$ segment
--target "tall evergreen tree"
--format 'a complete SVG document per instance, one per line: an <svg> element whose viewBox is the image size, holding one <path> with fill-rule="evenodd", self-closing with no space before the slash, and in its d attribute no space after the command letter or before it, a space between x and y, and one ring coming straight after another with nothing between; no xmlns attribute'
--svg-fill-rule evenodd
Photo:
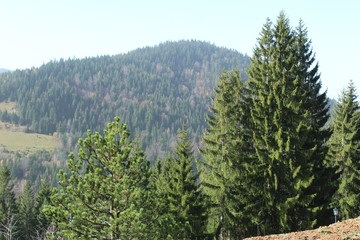
<svg viewBox="0 0 360 240"><path fill-rule="evenodd" d="M296 36L289 24L289 20L282 11L274 27L268 19L264 26L254 52L249 71L249 90L252 101L251 112L251 124L254 147L257 159L253 164L259 176L256 183L253 187L257 189L258 196L253 197L258 201L258 215L264 220L260 225L265 233L281 232L312 227L316 223L310 218L312 210L310 206L315 196L311 193L307 193L314 179L312 157L316 149L314 145L308 143L311 136L311 125L308 120L311 114L310 110L306 108L306 98L310 91L306 89L306 68L301 72L297 66L305 61L299 60L299 53L296 42Z"/></svg>
<svg viewBox="0 0 360 240"><path fill-rule="evenodd" d="M148 163L144 158L143 154L129 139L130 134L125 124L120 124L119 118L115 118L114 122L110 123L102 136L98 133L92 134L88 130L88 138L79 140L79 152L77 156L70 154L68 162L69 176L64 172L59 173L59 189L54 189L51 199L51 204L44 209L47 214L57 226L59 235L67 239L142 239L151 238L148 234L151 215L144 214L151 208L147 202L149 170Z"/></svg>
<svg viewBox="0 0 360 240"><path fill-rule="evenodd" d="M333 170L325 165L324 161L327 150L326 143L330 136L330 130L325 126L329 119L329 113L328 100L326 92L321 93L321 84L319 70L319 65L316 61L314 53L309 39L307 30L302 20L300 20L295 32L295 39L297 54L298 66L298 78L304 80L306 93L304 101L304 108L309 110L309 117L308 119L310 126L309 136L306 144L308 148L316 148L311 158L314 165L314 171L315 177L312 185L307 193L317 193L313 202L311 205L314 210L314 218L318 219L318 224L328 224L326 215L329 215L327 211L332 189L331 183L334 175Z"/></svg>
<svg viewBox="0 0 360 240"><path fill-rule="evenodd" d="M164 232L166 235L161 238L169 237L173 239L203 239L205 230L205 208L203 205L203 199L197 184L197 174L195 174L195 159L190 140L185 126L184 124L180 131L175 149L175 154L164 159L164 162L157 183L157 190L159 195L165 202L165 208L164 215L168 221Z"/></svg>
<svg viewBox="0 0 360 240"><path fill-rule="evenodd" d="M332 203L333 207L337 207L340 208L341 214L344 219L360 216L360 130L360 115L358 111L360 108L356 99L357 97L354 84L351 80L347 89L343 92L335 109L336 115L332 127L333 132L328 142L329 150L327 157L328 164L336 169L337 178L336 185L336 191L333 196Z"/></svg>
<svg viewBox="0 0 360 240"><path fill-rule="evenodd" d="M153 203L151 207L154 215L155 223L153 226L154 239L166 239L168 236L168 230L171 226L174 221L171 217L171 215L168 211L168 202L164 195L163 191L160 191L159 187L159 183L162 182L162 172L164 169L164 165L160 159L158 159L150 170L150 179L149 184L151 193L149 197L151 198ZM168 157L170 156L165 156Z"/></svg>
<svg viewBox="0 0 360 240"><path fill-rule="evenodd" d="M43 210L46 205L50 204L50 200L51 192L48 182L44 180L42 180L40 188L37 193L35 199L34 208L36 219L36 234L39 238L43 238L47 231L51 223L49 218L44 214Z"/></svg>
<svg viewBox="0 0 360 240"><path fill-rule="evenodd" d="M209 209L208 232L221 239L228 238L239 238L243 235L245 228L244 224L241 220L243 216L241 211L243 202L240 193L243 188L241 179L246 177L246 175L242 168L246 158L244 153L241 150L244 143L242 137L244 136L241 132L243 129L241 118L243 116L242 99L243 84L240 78L239 70L227 73L225 71L220 77L212 102L210 113L207 117L207 121L208 127L205 131L202 141L203 145L201 152L204 160L199 163L201 188L209 200Z"/></svg>
<svg viewBox="0 0 360 240"><path fill-rule="evenodd" d="M19 200L19 223L20 235L19 239L25 239L23 240L31 239L36 237L36 218L34 206L34 195L32 191L30 182L28 181L25 186L22 194Z"/></svg>

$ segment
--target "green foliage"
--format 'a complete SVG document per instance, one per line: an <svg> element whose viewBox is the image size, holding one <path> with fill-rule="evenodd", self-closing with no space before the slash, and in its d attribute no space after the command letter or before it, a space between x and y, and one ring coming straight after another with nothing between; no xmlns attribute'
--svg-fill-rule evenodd
<svg viewBox="0 0 360 240"><path fill-rule="evenodd" d="M44 179L41 183L41 186L35 197L34 202L34 214L36 218L36 235L42 237L44 237L48 231L49 227L51 223L49 218L44 214L44 207L49 204L50 204L50 200L51 192L49 185Z"/></svg>
<svg viewBox="0 0 360 240"><path fill-rule="evenodd" d="M194 173L195 169L195 161L191 141L184 125L179 133L178 140L175 149L175 154L164 159L162 166L155 166L159 170L158 175L155 179L156 191L160 205L161 212L158 220L159 226L159 239L164 239L168 238L175 239L200 239L204 238L205 217L205 208L203 198L199 190L197 182L197 175Z"/></svg>
<svg viewBox="0 0 360 240"><path fill-rule="evenodd" d="M57 177L56 175L59 169L66 169L64 161L59 161L59 159L63 159L64 152L59 150L55 152L50 153L44 150L40 150L30 154L31 155L25 155L19 152L15 153L4 151L2 152L1 157L6 160L1 163L9 168L12 175L14 184L16 189L22 189L22 181L26 180L30 183L35 194L38 191L41 185L41 181L44 180L48 182L52 186L57 186Z"/></svg>
<svg viewBox="0 0 360 240"><path fill-rule="evenodd" d="M32 131L49 134L60 131L64 146L73 146L78 138L83 136L87 129L100 132L114 116L118 115L140 139L147 154L150 158L163 157L170 148L169 142L174 143L176 138L176 130L181 128L181 123L185 118L188 122L190 135L200 135L205 125L204 118L211 91L216 83L218 75L224 69L229 70L236 67L242 70L248 66L249 58L235 51L217 47L208 43L196 41L181 41L177 42L167 42L156 47L138 49L123 55L95 57L95 58L61 60L47 63L39 68L0 74L0 102L5 102L9 100L16 102L16 106L19 124L27 126ZM4 115L7 121L11 118L9 113Z"/></svg>
<svg viewBox="0 0 360 240"><path fill-rule="evenodd" d="M239 238L245 227L241 221L241 207L244 202L241 193L246 174L243 170L243 166L249 156L246 156L244 149L246 136L245 131L242 127L244 123L244 116L243 93L244 89L240 77L239 71L230 72L224 72L220 77L218 85L215 91L210 112L207 118L208 126L202 139L203 145L201 152L203 159L200 163L200 179L202 190L209 200L209 209L208 232L222 238Z"/></svg>
<svg viewBox="0 0 360 240"><path fill-rule="evenodd" d="M11 182L11 177L9 168L5 166L0 168L0 239L11 239L16 238L20 235L19 230L18 208L16 204L16 200L15 195L13 191L13 186Z"/></svg>
<svg viewBox="0 0 360 240"><path fill-rule="evenodd" d="M249 86L251 102L251 126L254 146L257 159L252 164L258 179L252 187L256 189L254 198L258 201L257 215L263 222L259 224L261 229L267 233L273 233L310 228L315 224L314 213L319 210L314 204L316 199L315 184L321 176L317 171L322 165L324 150L322 145L327 135L320 130L325 124L328 117L326 94L319 94L320 86L317 65L313 66L314 58L302 22L296 31L292 30L285 14L281 13L274 25L268 20L263 28L252 58L249 73Z"/></svg>
<svg viewBox="0 0 360 240"><path fill-rule="evenodd" d="M301 19L295 33L296 37L295 41L298 63L298 74L300 78L305 80L305 86L306 94L304 100L304 108L309 111L308 121L310 127L306 141L305 146L309 148L315 148L316 150L312 153L311 160L313 164L313 172L315 175L313 182L306 194L316 194L314 201L310 204L311 208L315 210L314 214L311 218L318 220L317 224L320 226L331 224L328 211L329 202L333 188L332 184L334 174L333 170L324 164L324 159L328 150L326 145L323 143L327 142L330 136L330 130L326 126L329 119L329 102L325 92L321 93L321 84L319 70L319 66L315 59L315 55L311 46L311 42L308 38L307 31Z"/></svg>
<svg viewBox="0 0 360 240"><path fill-rule="evenodd" d="M1 203L0 214L0 239L27 239L44 238L50 224L50 222L41 211L43 207L43 205L49 202L50 195L50 191L47 184L44 181L37 195L33 194L32 186L28 180L21 195L16 198L14 192L14 186L13 186L9 167L2 167L0 170L0 199Z"/></svg>
<svg viewBox="0 0 360 240"><path fill-rule="evenodd" d="M71 146L86 129L100 130L113 115L120 114L128 125L122 124L117 116L101 134L88 131L86 138L78 141L78 152L69 154L67 168L59 172L58 180L52 176L62 164L51 167L50 160L57 157L41 150L26 156L17 153L13 159L1 162L8 167L0 168L0 240L10 237L20 239L43 238L50 232L63 239L204 239L213 237L217 239L239 239L248 236L306 229L327 222L329 207L338 207L344 219L359 216L360 198L360 113L352 81L336 106L336 114L330 130L325 127L329 119L327 92L322 93L319 69L303 22L294 30L283 12L274 25L269 19L264 25L251 59L248 82L243 83L244 75L242 71L248 64L248 58L234 52L197 41L168 42L157 47L139 49L124 55L52 62L37 68L0 75L0 101L16 102L17 111L9 110L9 104L0 105L0 118L25 125L30 129L45 133L59 132L64 145ZM191 143L192 136L203 131L205 110L211 90L216 85L207 118L200 151L202 156L196 167L193 146L199 141L195 138ZM161 159L174 144L175 150L150 168L139 145L132 141L127 126L133 129L151 158ZM29 178L23 194L16 200L9 172L14 173L15 179ZM184 122L188 122L188 129L183 125L175 144L175 131ZM59 185L50 192L47 182ZM215 78L224 69L217 84ZM226 72L236 66L240 69Z"/></svg>
<svg viewBox="0 0 360 240"><path fill-rule="evenodd" d="M332 202L332 206L340 209L342 218L346 219L356 217L360 215L360 148L360 135L359 131L360 127L360 122L359 105L356 99L357 97L354 84L351 80L347 89L342 94L335 108L336 114L335 118L332 124L332 135L328 142L329 150L327 157L327 162L329 166L335 169L337 178L335 182L336 190L333 196Z"/></svg>
<svg viewBox="0 0 360 240"><path fill-rule="evenodd" d="M145 211L152 209L147 201L148 175L148 163L144 158L143 154L129 139L130 134L127 129L125 124L120 124L119 118L115 118L114 122L110 123L102 136L98 133L92 134L88 130L88 138L79 140L79 152L76 157L72 152L68 160L69 175L62 171L59 175L59 189L53 189L51 204L45 208L45 212L52 220L58 229L57 234L67 239L97 239L101 238L114 239L141 239L148 238L149 224L151 223Z"/></svg>
<svg viewBox="0 0 360 240"><path fill-rule="evenodd" d="M27 182L25 186L22 194L19 200L18 206L19 210L19 221L18 221L21 234L18 239L23 239L25 240L34 238L36 235L36 214L34 206L34 195L32 191L31 186L29 182Z"/></svg>

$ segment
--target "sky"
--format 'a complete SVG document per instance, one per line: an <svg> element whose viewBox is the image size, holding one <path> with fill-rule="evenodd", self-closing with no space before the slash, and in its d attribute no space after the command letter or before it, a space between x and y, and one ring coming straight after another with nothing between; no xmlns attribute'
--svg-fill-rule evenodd
<svg viewBox="0 0 360 240"><path fill-rule="evenodd" d="M0 0L0 68L13 70L37 67L52 60L87 57L125 53L138 48L157 45L167 41L190 40L199 40L209 42L217 46L232 49L251 56L261 29L267 18L274 22L282 9L289 18L291 26L295 28L301 18L304 22L318 62L319 62L323 89L328 91L328 96L336 99L351 79L353 80L360 94L360 0L329 1L321 0L303 0L299 1L283 0L181 0L125 0Z"/></svg>

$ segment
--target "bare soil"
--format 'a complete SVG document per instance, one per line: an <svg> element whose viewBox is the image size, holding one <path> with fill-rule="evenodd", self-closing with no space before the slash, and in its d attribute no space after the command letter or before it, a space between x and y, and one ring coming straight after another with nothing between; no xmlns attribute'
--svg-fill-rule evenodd
<svg viewBox="0 0 360 240"><path fill-rule="evenodd" d="M360 240L360 217L356 218L347 220L326 226L321 227L317 229L297 232L287 233L288 234L271 235L259 237L246 238L246 240L319 240L317 239L324 240L356 240L354 239Z"/></svg>

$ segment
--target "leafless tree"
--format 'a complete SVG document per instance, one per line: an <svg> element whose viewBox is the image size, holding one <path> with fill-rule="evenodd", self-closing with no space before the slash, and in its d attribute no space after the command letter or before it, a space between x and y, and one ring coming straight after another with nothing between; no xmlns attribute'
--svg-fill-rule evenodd
<svg viewBox="0 0 360 240"><path fill-rule="evenodd" d="M16 239L16 235L18 234L18 230L16 230L17 225L18 221L19 220L15 219L15 216L8 215L5 223L0 223L0 234L5 237L6 240L11 240Z"/></svg>

